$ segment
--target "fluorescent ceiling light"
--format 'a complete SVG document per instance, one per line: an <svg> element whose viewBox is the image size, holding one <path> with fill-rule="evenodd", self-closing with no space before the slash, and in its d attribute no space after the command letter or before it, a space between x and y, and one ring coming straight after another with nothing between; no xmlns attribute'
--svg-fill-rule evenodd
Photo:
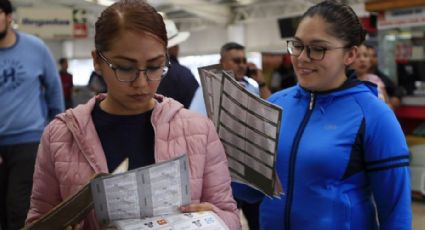
<svg viewBox="0 0 425 230"><path fill-rule="evenodd" d="M87 0L85 1L90 2L105 6L109 6L113 4L114 3L116 2L113 0Z"/></svg>

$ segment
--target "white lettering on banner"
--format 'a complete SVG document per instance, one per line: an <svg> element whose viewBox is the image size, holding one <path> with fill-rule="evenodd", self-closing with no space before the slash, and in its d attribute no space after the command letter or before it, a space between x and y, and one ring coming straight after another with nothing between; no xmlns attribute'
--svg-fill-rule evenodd
<svg viewBox="0 0 425 230"><path fill-rule="evenodd" d="M425 7L416 7L414 8L400 9L383 12L380 13L378 19L378 29L401 28L416 26L423 26L425 22Z"/></svg>
<svg viewBox="0 0 425 230"><path fill-rule="evenodd" d="M25 32L38 36L45 39L56 39L73 38L74 34L73 10L69 8L18 8L17 10L18 22L19 30Z"/></svg>

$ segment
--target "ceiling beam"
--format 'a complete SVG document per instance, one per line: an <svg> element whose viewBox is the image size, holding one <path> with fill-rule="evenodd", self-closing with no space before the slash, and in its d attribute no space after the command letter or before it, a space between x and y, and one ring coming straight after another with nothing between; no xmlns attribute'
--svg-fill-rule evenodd
<svg viewBox="0 0 425 230"><path fill-rule="evenodd" d="M221 4L212 4L202 0L170 0L169 2L173 5L192 14L204 19L210 21L214 22L218 24L226 24L230 21L231 15L231 10L229 6Z"/></svg>

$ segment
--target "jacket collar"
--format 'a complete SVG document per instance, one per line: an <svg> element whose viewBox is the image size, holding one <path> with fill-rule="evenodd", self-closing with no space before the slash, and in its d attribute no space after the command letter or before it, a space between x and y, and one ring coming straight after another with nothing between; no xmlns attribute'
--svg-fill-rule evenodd
<svg viewBox="0 0 425 230"><path fill-rule="evenodd" d="M296 92L293 97L301 100L310 100L311 94L315 94L315 107L319 109L323 113L325 113L327 107L337 98L362 93L371 93L377 96L377 90L376 86L372 83L358 80L355 76L351 75L341 86L335 89L330 90L326 91L316 92L310 91L302 87L298 83L295 87Z"/></svg>
<svg viewBox="0 0 425 230"><path fill-rule="evenodd" d="M74 140L86 159L97 174L98 172L108 173L107 163L102 146L94 125L91 114L94 108L96 101L100 101L105 99L107 94L100 94L92 98L85 104L80 105L73 109L70 109L56 117L64 122L72 134ZM157 102L154 107L152 114L151 121L154 129L160 124L165 123L169 123L177 112L183 108L183 105L173 99L164 97L164 96L158 94L153 97Z"/></svg>
<svg viewBox="0 0 425 230"><path fill-rule="evenodd" d="M307 89L304 88L298 84L297 83L296 89L297 87L297 92L294 97L303 97L308 96L312 93L316 94L316 98L327 97L333 97L344 96L350 94L360 93L361 92L368 91L376 95L377 95L377 91L376 87L377 86L372 83L358 80L355 74L350 74L346 81L340 86L337 88L325 91L311 91Z"/></svg>

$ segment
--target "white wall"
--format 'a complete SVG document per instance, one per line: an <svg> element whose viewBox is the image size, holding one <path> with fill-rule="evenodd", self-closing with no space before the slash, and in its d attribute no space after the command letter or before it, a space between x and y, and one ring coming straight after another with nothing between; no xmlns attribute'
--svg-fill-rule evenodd
<svg viewBox="0 0 425 230"><path fill-rule="evenodd" d="M198 30L196 31L192 31L189 39L180 45L180 56L184 56L206 54L214 54L218 53L222 45L228 41L227 28L224 26L214 26L216 27L211 27L207 29Z"/></svg>
<svg viewBox="0 0 425 230"><path fill-rule="evenodd" d="M227 42L232 41L238 42L246 46L246 50L255 52L268 51L282 51L284 47L284 40L280 38L280 34L277 22L277 19L263 19L261 20L251 21L247 23L242 23L234 25L229 25L228 27L220 26L213 27L206 29L191 32L191 35L188 40L180 45L180 50L181 56L208 54L218 53L222 45Z"/></svg>
<svg viewBox="0 0 425 230"><path fill-rule="evenodd" d="M264 19L262 20L252 21L252 22L245 24L245 36L246 42L245 46L248 51L260 51L258 52L266 51L273 52L277 51L278 52L282 52L284 48L284 40L280 37L280 33L278 25L277 19Z"/></svg>
<svg viewBox="0 0 425 230"><path fill-rule="evenodd" d="M43 41L45 42L53 56L55 60L55 63L57 63L58 59L62 57L63 57L63 53L62 42L61 40L47 40Z"/></svg>

